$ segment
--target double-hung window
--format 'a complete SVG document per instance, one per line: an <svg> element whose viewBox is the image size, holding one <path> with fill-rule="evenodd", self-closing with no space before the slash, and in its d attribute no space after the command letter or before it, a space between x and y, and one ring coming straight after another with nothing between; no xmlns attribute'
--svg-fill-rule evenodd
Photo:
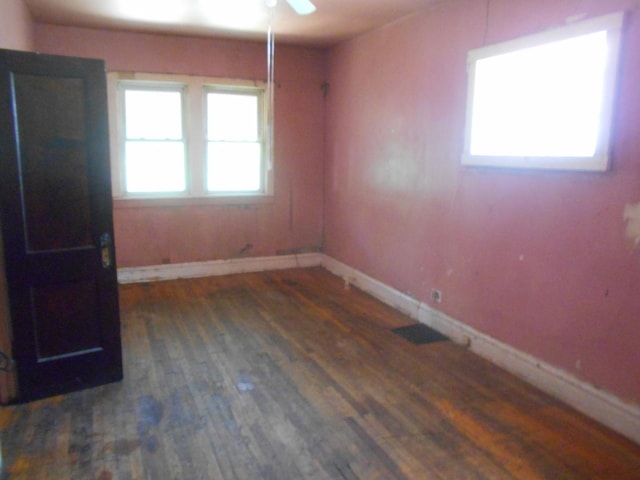
<svg viewBox="0 0 640 480"><path fill-rule="evenodd" d="M109 77L113 161L112 165L114 196L122 199L167 198L242 198L247 201L272 195L272 172L265 120L265 88L260 83L181 76L112 73Z"/></svg>

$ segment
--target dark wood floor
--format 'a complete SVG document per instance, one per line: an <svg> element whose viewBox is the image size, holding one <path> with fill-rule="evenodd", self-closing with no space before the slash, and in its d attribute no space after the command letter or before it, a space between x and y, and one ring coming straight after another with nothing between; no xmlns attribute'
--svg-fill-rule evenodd
<svg viewBox="0 0 640 480"><path fill-rule="evenodd" d="M390 331L413 322L355 289L345 290L342 282L320 268L121 286L125 376L124 382L0 410L5 478L20 479L371 479L640 479L640 447L614 434L453 343L441 342L417 346Z"/></svg>

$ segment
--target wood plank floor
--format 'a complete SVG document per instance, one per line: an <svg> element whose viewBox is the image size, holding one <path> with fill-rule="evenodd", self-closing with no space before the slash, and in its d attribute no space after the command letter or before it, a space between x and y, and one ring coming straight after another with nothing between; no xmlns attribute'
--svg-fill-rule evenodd
<svg viewBox="0 0 640 480"><path fill-rule="evenodd" d="M640 447L620 437L451 342L440 342L417 346L390 332L393 328L410 324L411 320L353 288L346 290L342 281L320 268L121 286L125 378L123 382L0 410L5 479L278 479L640 479Z"/></svg>

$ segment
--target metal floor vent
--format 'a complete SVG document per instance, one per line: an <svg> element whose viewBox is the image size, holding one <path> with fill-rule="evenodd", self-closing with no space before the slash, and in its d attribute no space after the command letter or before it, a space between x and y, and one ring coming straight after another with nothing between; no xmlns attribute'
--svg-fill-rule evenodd
<svg viewBox="0 0 640 480"><path fill-rule="evenodd" d="M420 345L449 340L448 338L435 330L423 324L419 323L392 329L392 332L401 336L412 343L418 345Z"/></svg>

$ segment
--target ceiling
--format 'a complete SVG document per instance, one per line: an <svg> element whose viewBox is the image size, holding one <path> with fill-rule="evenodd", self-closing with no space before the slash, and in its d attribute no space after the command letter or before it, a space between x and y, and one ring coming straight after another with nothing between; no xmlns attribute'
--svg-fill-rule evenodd
<svg viewBox="0 0 640 480"><path fill-rule="evenodd" d="M269 10L264 0L24 0L36 22L73 26L163 33L264 40L268 24ZM273 28L278 42L324 47L329 46L414 13L444 0L312 0L317 9L312 15L300 16L283 0L279 0L273 11Z"/></svg>

